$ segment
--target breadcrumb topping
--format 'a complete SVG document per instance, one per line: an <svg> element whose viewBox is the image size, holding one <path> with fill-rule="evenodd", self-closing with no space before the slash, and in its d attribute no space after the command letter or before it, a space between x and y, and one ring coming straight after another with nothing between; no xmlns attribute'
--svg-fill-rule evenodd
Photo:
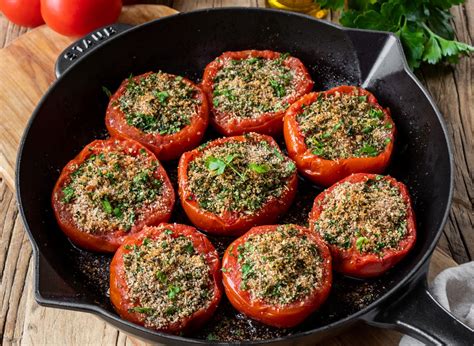
<svg viewBox="0 0 474 346"><path fill-rule="evenodd" d="M250 292L252 300L262 300L270 304L285 305L303 299L320 286L323 274L323 261L315 244L304 235L293 225L280 225L274 231L250 235L244 243L238 247L238 261L241 266L241 289Z"/></svg>
<svg viewBox="0 0 474 346"><path fill-rule="evenodd" d="M337 186L329 193L325 197L322 203L323 210L319 218L314 224L315 228L328 243L347 249L354 247L361 253L373 253L380 254L386 249L398 249L400 241L407 236L407 205L398 187L394 186L382 176L377 176L377 178L355 183L345 182Z"/></svg>
<svg viewBox="0 0 474 346"><path fill-rule="evenodd" d="M306 144L313 154L329 160L344 159L352 157L371 157L379 155L391 141L390 137L392 125L385 119L385 115L382 109L374 106L367 102L367 96L358 94L358 90L354 88L354 94L337 93L327 96L320 94L317 100L304 108L302 113L297 116L297 120L300 130L304 135Z"/></svg>
<svg viewBox="0 0 474 346"><path fill-rule="evenodd" d="M158 210L164 208L161 199L163 181L155 177L154 173L159 162L155 159L150 161L149 154L144 150L136 156L128 153L126 148L116 148L106 147L99 155L92 154L81 164L76 166L67 185L62 188L62 200L77 226L84 232L95 234L102 234L119 230L128 231L136 223L142 220L145 214L151 209Z"/></svg>
<svg viewBox="0 0 474 346"><path fill-rule="evenodd" d="M249 134L246 141L230 141L218 146L203 148L204 154L196 158L188 166L188 187L202 208L215 214L222 215L226 212L234 212L242 214L252 214L259 210L263 205L272 199L280 197L287 188L288 179L296 172L295 164L288 158L282 155L279 150L260 138L258 134Z"/></svg>
<svg viewBox="0 0 474 346"><path fill-rule="evenodd" d="M143 314L146 327L160 329L190 316L196 312L210 306L214 294L213 283L209 267L203 255L196 251L190 238L183 236L173 237L173 230L167 229L155 239L145 238L141 245L127 246L131 251L124 255L124 262L129 299L135 306L129 311Z"/></svg>
<svg viewBox="0 0 474 346"><path fill-rule="evenodd" d="M171 134L178 132L189 124L193 116L197 114L200 101L196 97L197 89L184 81L182 77L168 74L161 72L157 72L149 75L136 82L133 78L129 78L125 94L120 97L118 101L118 106L125 115L128 125L135 127L146 133L158 134L162 135Z"/></svg>
<svg viewBox="0 0 474 346"><path fill-rule="evenodd" d="M285 66L283 62L289 55L283 54L277 59L267 59L254 57L240 60L226 60L223 66L214 78L213 99L213 106L220 111L225 112L236 118L254 118L258 117L263 113L280 111L285 110L289 105L286 98L296 94L296 84L304 78L303 74Z"/></svg>

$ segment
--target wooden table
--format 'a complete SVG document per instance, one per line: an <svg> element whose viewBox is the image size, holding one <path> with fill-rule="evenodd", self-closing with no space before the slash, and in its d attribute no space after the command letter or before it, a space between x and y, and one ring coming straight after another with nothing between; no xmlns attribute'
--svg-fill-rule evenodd
<svg viewBox="0 0 474 346"><path fill-rule="evenodd" d="M3 344L116 344L142 344L91 315L40 307L34 301L32 289L32 251L21 222L13 193L0 174L0 335ZM431 278L443 268L433 262L444 263L444 267L466 262L474 259L474 236L473 189L472 174L474 163L474 157L472 143L473 132L472 113L474 103L472 92L473 71L472 66L473 59L464 58L456 67L424 67L416 73L431 93L445 117L453 144L455 163L455 187L453 203L449 219L438 247L441 251L436 253L430 269ZM354 338L354 330L329 341L330 345L351 344L366 344L366 340L370 339L375 343L396 344L401 336L396 332L385 332L366 326L360 326L357 330L358 338ZM187 11L198 8L229 6L265 6L264 0L177 0L173 1L146 1L152 3L162 3L181 11ZM471 44L474 33L474 1L469 1L464 5L453 9L453 20L458 39ZM28 31L9 22L0 14L0 48L4 47L16 38Z"/></svg>

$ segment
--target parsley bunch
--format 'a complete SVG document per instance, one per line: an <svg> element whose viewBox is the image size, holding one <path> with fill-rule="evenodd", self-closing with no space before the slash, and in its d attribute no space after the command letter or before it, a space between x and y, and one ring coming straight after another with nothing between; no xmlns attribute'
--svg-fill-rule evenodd
<svg viewBox="0 0 474 346"><path fill-rule="evenodd" d="M452 6L461 4L466 0L349 0L346 7L344 0L314 0L323 8L328 8L334 10L342 10L340 23L347 27L388 31L394 32L401 40L409 66L413 69L418 68L423 61L432 64L436 64L442 62L457 63L461 55L468 55L474 51L474 47L464 43L456 41L451 21L452 16L449 11Z"/></svg>

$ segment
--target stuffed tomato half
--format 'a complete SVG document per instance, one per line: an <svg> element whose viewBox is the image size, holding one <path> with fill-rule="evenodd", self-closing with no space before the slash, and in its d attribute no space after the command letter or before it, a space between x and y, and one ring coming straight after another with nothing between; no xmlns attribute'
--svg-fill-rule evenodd
<svg viewBox="0 0 474 346"><path fill-rule="evenodd" d="M150 72L137 76L131 77L123 81L116 93L111 97L106 115L106 125L109 132L114 136L133 139L140 142L154 152L160 160L169 160L178 159L183 152L197 146L203 137L208 124L208 117L209 109L207 99L203 91L196 84L185 78L161 72Z"/></svg>
<svg viewBox="0 0 474 346"><path fill-rule="evenodd" d="M110 266L110 298L116 310L122 318L155 330L176 334L195 330L207 322L216 310L222 296L220 262L217 252L207 238L193 227L177 224L162 224L158 226L146 227L140 232L130 236L116 252Z"/></svg>
<svg viewBox="0 0 474 346"><path fill-rule="evenodd" d="M391 118L389 110L381 107L374 96L369 92L361 88L350 86L340 86L324 92L318 92L307 94L292 105L286 113L284 120L284 136L289 156L296 162L299 172L320 186L329 186L341 179L353 173L382 173L388 165L393 151L395 135L395 126Z"/></svg>
<svg viewBox="0 0 474 346"><path fill-rule="evenodd" d="M114 252L128 234L137 232L146 225L156 225L169 219L175 202L174 190L164 169L153 153L137 142L130 140L123 140L114 138L103 140L95 140L84 148L77 157L68 163L62 171L52 193L52 205L58 223L63 232L77 245L88 250L103 252Z"/></svg>
<svg viewBox="0 0 474 346"><path fill-rule="evenodd" d="M289 105L311 90L314 84L306 68L300 60L289 55L267 50L262 51L252 50L234 52L226 52L207 65L203 75L202 87L207 94L210 102L211 114L211 122L218 132L227 136L240 135L249 132L256 132L269 135L275 135L280 134L283 126L282 119Z"/></svg>
<svg viewBox="0 0 474 346"><path fill-rule="evenodd" d="M241 312L254 319L269 325L282 328L293 327L305 320L308 316L319 308L328 297L332 283L331 258L329 250L317 234L303 227L289 224L290 225L276 225L255 227L232 243L225 252L222 267L224 288L227 296L234 307Z"/></svg>
<svg viewBox="0 0 474 346"><path fill-rule="evenodd" d="M180 160L178 169L179 191L181 203L188 217L195 226L208 232L220 235L241 235L253 226L275 222L279 215L288 210L295 196L297 188L297 179L296 166L292 160L283 155L275 141L271 137L254 133L245 135L218 139L207 143L192 151L184 153Z"/></svg>
<svg viewBox="0 0 474 346"><path fill-rule="evenodd" d="M317 196L310 214L310 228L319 233L328 245L332 253L334 270L347 275L361 278L379 276L403 259L413 247L416 239L416 223L411 201L408 191L405 185L391 177L373 174L359 173L350 176L335 184Z"/></svg>

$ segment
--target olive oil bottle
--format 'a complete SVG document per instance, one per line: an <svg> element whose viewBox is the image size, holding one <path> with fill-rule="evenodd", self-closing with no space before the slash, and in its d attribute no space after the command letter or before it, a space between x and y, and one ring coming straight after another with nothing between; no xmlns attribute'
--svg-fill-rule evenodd
<svg viewBox="0 0 474 346"><path fill-rule="evenodd" d="M314 0L267 0L267 6L274 8L279 9L304 13L311 15L317 18L324 18L327 14L327 10L321 10L318 4L315 3Z"/></svg>

